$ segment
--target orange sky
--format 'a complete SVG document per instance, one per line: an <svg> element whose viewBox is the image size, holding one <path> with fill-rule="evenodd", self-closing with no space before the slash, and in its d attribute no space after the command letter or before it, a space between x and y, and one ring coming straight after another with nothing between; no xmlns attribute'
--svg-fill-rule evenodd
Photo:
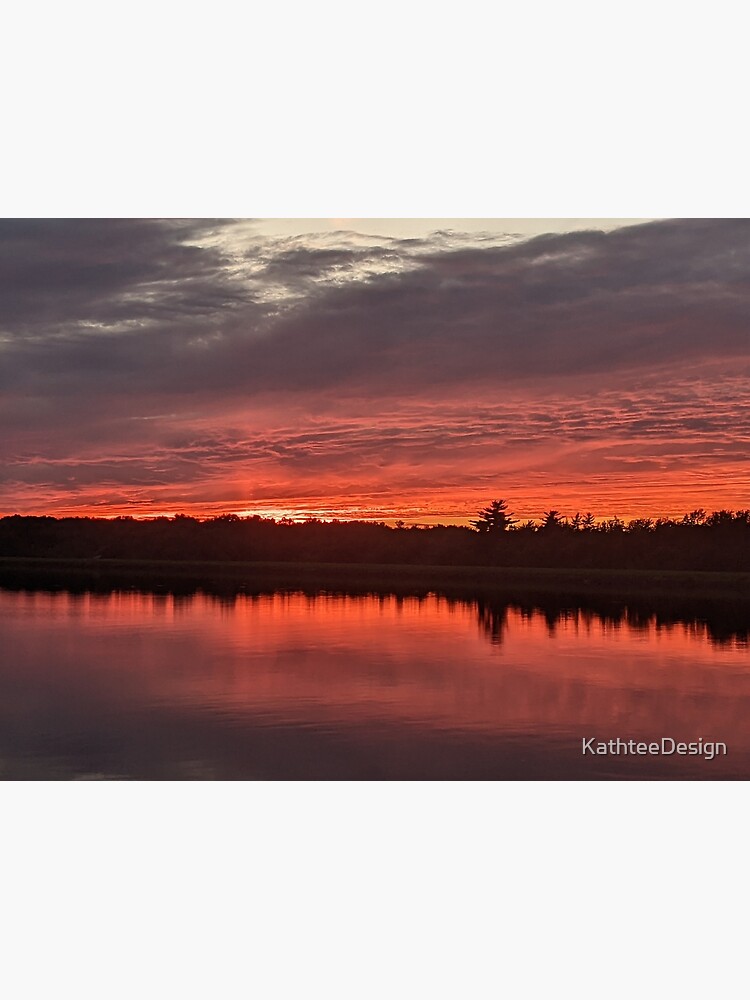
<svg viewBox="0 0 750 1000"><path fill-rule="evenodd" d="M520 519L537 518L547 509L591 511L598 517L677 516L695 508L750 507L750 224L730 219L634 224L550 225L550 234L530 236L528 226L492 223L436 233L383 220L375 230L312 232L302 220L292 232L245 223L8 220L0 225L1 358L0 435L0 512L153 516L180 512L371 518L422 523L464 523L492 498L504 497Z"/></svg>

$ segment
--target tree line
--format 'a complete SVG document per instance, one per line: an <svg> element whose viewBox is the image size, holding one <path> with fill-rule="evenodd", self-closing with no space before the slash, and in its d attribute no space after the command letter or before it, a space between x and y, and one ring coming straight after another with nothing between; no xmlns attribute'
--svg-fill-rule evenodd
<svg viewBox="0 0 750 1000"><path fill-rule="evenodd" d="M572 517L568 518L555 509L544 512L540 523L530 520L520 524L512 515L505 500L495 500L479 512L476 520L470 522L479 533L494 534L505 531L557 531L562 530L592 532L653 532L667 528L683 527L722 528L744 528L750 526L750 508L735 511L724 509L709 514L701 508L685 514L681 519L665 517L632 519L627 522L616 516L609 519L597 521L593 513L576 512Z"/></svg>
<svg viewBox="0 0 750 1000"><path fill-rule="evenodd" d="M623 569L750 570L750 510L691 511L680 518L597 519L589 513L566 516L550 508L539 523L515 519L506 500L494 500L467 526L390 526L381 522L272 519L225 514L204 519L184 515L138 520L131 517L102 518L11 515L0 519L0 556L30 558L257 561L537 567Z"/></svg>

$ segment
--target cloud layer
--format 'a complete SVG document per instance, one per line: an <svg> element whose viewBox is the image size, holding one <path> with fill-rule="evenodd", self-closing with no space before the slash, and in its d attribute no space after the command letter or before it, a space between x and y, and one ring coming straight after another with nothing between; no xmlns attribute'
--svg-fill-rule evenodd
<svg viewBox="0 0 750 1000"><path fill-rule="evenodd" d="M740 220L673 221L521 240L501 234L436 233L425 239L368 238L346 232L268 239L244 221L10 220L0 223L0 492L2 512L238 510L457 519L490 496L510 495L517 510L534 517L545 505L599 508L602 514L662 513L697 505L750 505L750 223Z"/></svg>

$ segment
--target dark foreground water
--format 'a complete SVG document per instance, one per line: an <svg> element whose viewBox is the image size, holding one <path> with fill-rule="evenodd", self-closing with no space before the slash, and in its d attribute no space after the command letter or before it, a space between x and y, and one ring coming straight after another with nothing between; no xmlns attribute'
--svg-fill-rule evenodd
<svg viewBox="0 0 750 1000"><path fill-rule="evenodd" d="M0 590L0 778L307 779L750 778L750 653L745 629L688 618L681 620L612 605L611 610L436 598L278 593L253 596L124 592L84 593ZM646 742L725 743L727 754L583 754L583 739L594 744L616 738Z"/></svg>

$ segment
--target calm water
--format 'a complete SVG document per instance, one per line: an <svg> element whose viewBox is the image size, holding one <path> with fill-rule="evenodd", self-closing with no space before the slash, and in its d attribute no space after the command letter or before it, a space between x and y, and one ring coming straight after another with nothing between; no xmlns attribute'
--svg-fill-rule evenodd
<svg viewBox="0 0 750 1000"><path fill-rule="evenodd" d="M552 613L512 604L491 607L476 601L289 593L225 597L124 592L78 594L0 590L0 777L7 778L373 779L602 778L611 777L750 778L750 654L745 633L730 630L720 636L698 620L662 622L656 616L600 613L574 607ZM727 756L583 756L580 743L587 738L726 742Z"/></svg>

